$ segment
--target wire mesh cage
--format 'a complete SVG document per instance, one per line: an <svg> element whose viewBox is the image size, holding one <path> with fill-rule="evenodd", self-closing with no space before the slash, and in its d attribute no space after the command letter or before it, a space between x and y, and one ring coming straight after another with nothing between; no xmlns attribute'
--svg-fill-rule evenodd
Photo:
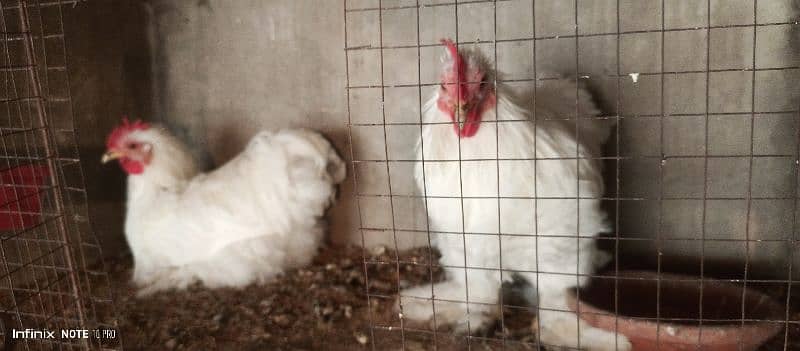
<svg viewBox="0 0 800 351"><path fill-rule="evenodd" d="M76 141L76 131L73 121L63 24L63 7L76 5L74 1L21 1L0 2L0 68L2 75L0 118L2 157L0 195L0 262L0 329L6 350L114 349L120 347L113 330L115 321L107 277L102 265L100 247L93 234L88 219L87 197ZM61 336L61 330L89 330L91 337ZM52 338L31 334L17 334L48 331L56 333ZM95 332L105 333L102 338L95 338Z"/></svg>
<svg viewBox="0 0 800 351"><path fill-rule="evenodd" d="M688 349L713 349L718 341L732 349L753 349L761 343L754 334L774 336L764 349L793 350L798 317L795 299L798 160L798 89L791 84L798 79L795 2L791 1L668 1L442 0L345 0L345 53L347 68L348 121L352 148L353 172L364 247L385 246L398 252L410 247L436 248L450 235L461 242L460 266L438 262L432 249L424 261L398 254L378 257L365 250L365 272L377 266L388 267L396 276L392 294L378 293L367 284L367 300L400 301L394 315L374 315L369 330L372 350L423 344L441 348L485 346L510 349L546 346L536 338L542 327L533 321L545 307L501 293L489 302L497 312L497 325L473 330L466 316L466 328L443 329L447 303L460 303L468 316L482 301L470 300L472 285L466 281L462 296L453 300L431 289L427 298L432 318L426 325L409 321L401 296L410 284L433 284L458 271L468 281L472 271L491 271L505 290L513 290L515 277L527 277L535 291L542 274L570 275L575 283L589 281L588 289L576 289L576 302L565 312L576 312L594 328L605 322L591 313L603 313L611 331L633 328L642 338L630 338L638 349L670 348L679 343ZM484 144L481 155L461 155L463 141L458 137L458 157L446 160L426 158L423 133L437 124L424 120L431 94L445 87L440 79L443 38L450 38L462 49L480 52L496 75L481 82L500 87L529 108L529 121L491 120L483 133L496 133L493 143ZM585 137L583 124L606 124L612 132L602 152L591 155L516 157L503 156L500 128L514 129L513 123L531 123L534 131L560 123L571 127L568 140L575 151ZM562 253L576 256L591 241L614 258L585 272L570 266L559 272L517 269L504 260L510 237L529 238L530 260L536 262L542 237L560 235L576 244ZM604 164L605 192L595 195L578 184L574 193L551 194L539 182L548 163L569 162L581 167L580 159ZM577 222L575 233L543 233L537 229L543 208L571 201L577 213L562 221ZM507 194L501 188L512 179L502 174L503 162L533 162L530 194ZM582 201L595 201L607 215L612 228L606 232L582 232ZM414 170L456 163L451 195L431 192L429 175ZM558 99L547 93L566 79L576 86L555 113L540 113L539 104ZM432 208L445 201L457 225L443 229L432 217ZM471 193L463 177L471 172L482 175L486 193ZM495 263L468 262L473 251L497 250ZM478 214L464 213L465 202L486 201L495 209ZM469 215L493 218L491 229L469 230ZM587 86L603 113L591 115L579 87ZM428 280L411 282L407 266L427 266ZM534 329L533 336L519 337L511 329L521 318ZM733 326L725 341L712 340L720 325ZM504 218L521 207L529 208L529 216ZM533 138L527 147L534 149L540 144Z"/></svg>

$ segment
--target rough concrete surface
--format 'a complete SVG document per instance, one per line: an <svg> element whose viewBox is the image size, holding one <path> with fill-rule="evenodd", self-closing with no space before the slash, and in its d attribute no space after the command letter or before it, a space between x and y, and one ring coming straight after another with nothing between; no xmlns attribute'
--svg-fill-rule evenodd
<svg viewBox="0 0 800 351"><path fill-rule="evenodd" d="M702 255L706 271L716 268L741 277L747 261L750 271L784 278L794 246L785 241L796 235L793 222L795 205L798 104L799 90L786 84L798 78L795 15L792 1L710 1L653 1L621 1L617 12L616 1L577 1L537 1L514 0L497 3L496 18L492 2L420 7L419 12L420 44L434 44L439 37L458 35L461 43L482 42L477 45L503 75L518 92L531 94L533 82L523 80L583 76L607 115L620 115L618 136L613 136L605 154L621 157L607 162L607 206L622 238L619 257L633 265L655 264L660 253L664 266L699 273ZM384 163L358 163L360 193L369 195L404 194L415 191L410 186L410 165L397 160L420 160L405 140L417 138L418 127L392 124L385 128L367 123L382 123L380 88L361 88L376 85L416 84L416 69L420 67L422 84L436 83L439 47L422 47L420 62L416 62L416 48L391 48L416 44L416 7L376 11L377 1L357 1L349 4L354 11L348 13L348 47L355 48L350 55L351 110L360 126L353 127L355 158L365 160L389 160L388 174ZM403 242L424 243L427 235L402 229L425 230L424 204L418 199L365 196L360 199L366 227L390 229L365 233L376 242L391 242L395 234ZM384 113L387 123L418 121L417 89L384 88ZM379 24L382 22L384 50L360 49L366 46L380 47ZM383 7L415 4L414 0L390 5L384 0ZM538 84L546 88L547 79ZM384 137L388 153L383 152Z"/></svg>
<svg viewBox="0 0 800 351"><path fill-rule="evenodd" d="M368 245L394 244L395 234L401 247L427 244L424 209L420 200L403 196L416 194L411 176L412 162L396 162L419 159L413 151L419 127L402 123L419 121L420 94L425 99L431 87L415 85L436 83L441 47L435 45L442 36L456 38L483 51L507 80L529 80L508 83L519 93L531 92L534 79L583 75L606 115L622 117L606 153L621 159L606 161L608 186L608 206L621 237L639 239L620 242L620 257L653 263L660 252L665 264L698 272L701 254L707 264L744 272L745 256L750 268L783 277L795 247L783 240L796 237L798 98L797 12L793 0L710 0L625 0L601 0L555 1L507 0L494 3L477 2L455 5L446 0L416 0L382 0L383 11L376 10L379 0L269 1L243 0L153 1L90 2L77 7L68 30L73 70L87 88L73 86L80 115L81 135L96 227L117 239L122 183L120 174L93 165L103 135L123 112L164 122L198 150L198 156L215 165L235 155L259 128L306 127L322 131L348 159L352 148L356 160L386 161L355 164L360 194L401 195L390 197L354 196L352 177L343 188L339 203L332 212L332 242L361 242L360 226L387 229L363 234ZM352 123L353 146L348 142L348 109ZM636 83L627 74L640 73ZM347 80L352 88L347 102ZM360 200L360 222L355 199Z"/></svg>

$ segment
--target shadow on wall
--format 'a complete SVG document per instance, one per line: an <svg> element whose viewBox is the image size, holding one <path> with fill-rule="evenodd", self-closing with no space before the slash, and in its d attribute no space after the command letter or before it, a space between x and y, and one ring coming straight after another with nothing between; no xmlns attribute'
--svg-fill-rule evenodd
<svg viewBox="0 0 800 351"><path fill-rule="evenodd" d="M131 118L147 118L152 115L151 104L150 58L146 37L146 17L141 1L133 0L78 2L75 7L64 6L64 25L75 125L88 195L92 224L106 255L115 255L126 249L122 226L124 216L125 180L123 172L115 165L101 165L99 161L104 149L106 136L120 121L122 116L127 115Z"/></svg>
<svg viewBox="0 0 800 351"><path fill-rule="evenodd" d="M105 138L124 116L162 122L184 141L190 144L200 160L208 167L225 161L240 151L252 135L260 128L304 127L321 130L332 139L343 157L349 156L344 109L344 64L338 48L342 40L330 39L330 45L338 55L323 55L315 37L319 32L335 36L342 35L340 21L326 5L315 11L304 11L315 6L287 1L266 4L259 2L223 7L207 2L186 2L179 4L157 1L122 0L113 2L78 3L75 7L65 7L64 17L75 119L94 229L109 256L126 250L123 230L125 191L125 175L115 164L102 165L98 162L104 150ZM220 43L217 34L225 32L235 37L242 29L265 42L254 51L248 40L238 40L230 47ZM338 228L355 228L353 212L346 204L332 209ZM352 185L348 181L339 192L343 203L351 199ZM210 13L218 13L231 22L218 23L208 19ZM265 25L282 27L269 35L261 31ZM324 28L307 30L305 22L312 22ZM239 16L226 16L227 11L238 11ZM246 65L240 64L245 56L251 58ZM342 229L343 236L357 231ZM311 17L300 22L301 13ZM204 59L216 54L218 60ZM207 25L219 30L201 29ZM159 39L150 46L150 38ZM176 65L188 66L180 70Z"/></svg>
<svg viewBox="0 0 800 351"><path fill-rule="evenodd" d="M345 66L342 46L344 31L341 1L282 0L274 1L247 0L235 1L189 1L151 0L154 49L155 113L185 141L189 141L195 150L207 150L207 164L221 164L240 152L257 130L296 127L312 128L328 136L344 158L349 156L345 102ZM361 241L357 226L358 221L352 194L352 181L347 180L340 191L340 199L330 215L333 242L342 243Z"/></svg>
<svg viewBox="0 0 800 351"><path fill-rule="evenodd" d="M625 2L619 10L613 1L583 3L546 1L533 3L520 1L497 4L497 17L480 15L492 12L492 4L464 4L456 26L454 6L420 9L421 60L417 64L415 31L413 9L385 11L381 17L371 11L348 12L348 46L355 49L381 46L413 46L409 49L350 50L350 85L365 88L383 83L395 86L384 90L385 104L381 105L380 89L353 89L350 104L354 119L354 147L357 159L378 160L414 157L404 125L381 126L381 106L390 122L417 122L417 115L395 113L398 106L417 106L415 87L403 92L399 85L415 85L417 68L423 84L437 83L439 38L457 31L462 44L478 38L485 42L473 45L496 63L512 88L524 92L527 82L561 76L585 75L606 115L622 117L606 154L622 156L607 163L608 191L606 205L619 210L611 215L623 240L619 245L621 257L650 264L660 256L665 262L718 265L732 264L739 268L727 271L743 273L745 256L751 266L779 276L786 272L793 247L786 239L794 236L795 166L798 127L797 104L800 91L793 86L800 73L795 64L799 51L788 43L797 38L796 16L791 10L799 3L793 0L716 2L678 1L661 2ZM364 226L390 229L400 219L413 218L414 206L391 207L386 199L372 199L366 208L371 214ZM385 169L364 167L359 185L384 196L388 190ZM578 13L580 36L576 37L574 13ZM392 29L379 38L381 19L383 27ZM392 188L396 195L395 180L403 178L391 174ZM425 230L424 222L419 221L413 229ZM505 41L492 45L494 36ZM379 70L383 61L389 70ZM384 137L389 153L384 155ZM529 38L536 35L535 47Z"/></svg>
<svg viewBox="0 0 800 351"><path fill-rule="evenodd" d="M741 278L746 270L749 277L786 278L792 256L796 267L800 261L792 252L798 248L787 239L797 238L795 216L797 187L796 166L800 92L793 85L800 73L795 64L800 48L798 27L794 25L800 4L794 0L759 2L754 16L753 1L736 2L730 9L718 4L711 7L712 30L705 29L705 8L691 9L691 2L681 3L666 20L667 24L698 17L697 29L668 32L663 37L664 55L635 55L637 48L648 45L634 36L621 41L622 84L618 90L615 82L595 81L593 87L608 114L620 114L619 135L613 135L605 154L622 156L621 160L606 161L608 197L620 197L618 230L621 236L633 240L621 241L619 247L625 265L641 268L654 268L659 257L665 270L699 273L703 264L706 274ZM651 65L650 72L666 71L679 73L649 76L635 84L624 76L648 61ZM596 62L606 62L615 70L614 51L598 55ZM661 50L661 33L655 33L656 52ZM613 219L617 212L613 201L607 204ZM620 150L613 144L617 137L620 141ZM763 26L751 27L754 20ZM692 28L685 23L678 27Z"/></svg>
<svg viewBox="0 0 800 351"><path fill-rule="evenodd" d="M660 33L660 8L636 3L637 9L621 13L621 30L628 31L617 44L616 27L617 9L605 2L587 3L580 13L595 14L581 19L582 29L593 35L580 38L579 49L575 47L573 9L562 9L574 2L536 2L536 34L554 37L537 41L535 63L531 43L512 42L497 46L497 64L508 79L547 78L548 72L573 75L577 60L606 115L620 115L618 151L610 144L606 154L626 156L621 160L608 160L608 196L636 200L620 201L618 230L622 236L642 239L649 244L619 246L627 256L654 259L660 249L668 259L705 256L707 262L732 261L740 265L743 254L766 267L786 267L791 247L781 240L792 236L794 200L786 196L795 192L794 163L798 123L797 113L779 113L798 109L797 69L748 70L754 63L757 69L791 66L797 57L798 35L794 21L798 0L758 1L757 19L741 17L753 8L713 7L711 18L717 27L707 31L705 2L669 2L664 23L671 31ZM327 134L345 159L349 157L343 23L341 1L242 0L234 2L150 0L152 21L139 1L79 3L68 15L67 32L77 123L95 227L104 244L122 243L123 173L94 162L100 155L105 135L123 114L160 119L218 164L237 154L259 128L309 127ZM383 105L386 119L397 123L418 120L417 87L385 89L386 103L380 106L375 89L353 89L350 104L353 121L366 126L353 129L356 157L384 159L383 128L374 125ZM386 84L415 84L418 74L426 84L437 81L439 47L424 47L420 66L416 65L416 50L386 50ZM351 178L341 189L340 202L332 212L334 241L361 243ZM377 215L362 219L364 227L384 227L393 219L407 228L424 229L422 207L398 198L394 204L396 213L388 213L388 199L372 208ZM374 86L381 79L376 50L352 51L350 85ZM348 25L362 24L348 31L351 46L376 45L374 13L366 11L349 13ZM508 11L523 18L498 22L499 32L506 39L530 38L533 29L527 2L504 2L501 6L527 6L522 11ZM451 17L447 5L423 10L444 11L420 20L436 23L421 23L423 41L434 43L441 37L453 35L443 27ZM415 139L402 125L388 126L390 158L411 156ZM393 190L413 190L409 168L390 163ZM375 176L375 182L359 184L385 191L386 164L363 164L356 169ZM624 78L617 89L616 74L659 72L662 68L676 75L643 74L636 83ZM460 21L481 30L491 16L477 16L474 22ZM755 196L748 219L745 195L751 186ZM756 27L757 48L753 48L753 22L788 24ZM388 24L414 19L396 14L383 19ZM404 33L388 32L386 40L405 40ZM654 245L656 232L668 239L661 248ZM752 185L748 178L751 148L754 152ZM744 245L744 237L773 240ZM147 44L148 35L158 39L151 54ZM700 232L719 241L700 242ZM713 72L706 77L706 51ZM467 6L480 13L480 3ZM706 177L704 155L709 157ZM517 83L516 90L531 88ZM477 45L483 52L491 45Z"/></svg>

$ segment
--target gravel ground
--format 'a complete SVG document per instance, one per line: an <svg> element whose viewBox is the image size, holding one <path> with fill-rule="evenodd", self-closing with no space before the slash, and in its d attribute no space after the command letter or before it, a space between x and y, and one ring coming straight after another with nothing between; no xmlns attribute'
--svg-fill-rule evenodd
<svg viewBox="0 0 800 351"><path fill-rule="evenodd" d="M400 331L400 321L394 310L394 298L398 285L398 269L393 251L385 250L368 253L367 276L365 280L362 250L354 248L324 249L311 267L287 272L271 284L249 287L242 290L228 289L209 290L197 285L180 292L165 292L138 299L129 283L132 263L128 257L107 263L112 281L111 285L116 287L116 308L120 318L120 334L124 349L141 350L201 350L205 349L242 350L352 350L366 349L391 350L423 350L432 348L433 332ZM450 335L446 330L436 332L437 349L464 349L469 345L492 349L503 342L491 339L506 336L508 349L534 349L530 325L532 314L518 313L521 318L506 321L506 328L497 327L478 338L468 340ZM402 279L399 284L404 287L424 283L441 278L441 270L427 266L430 255L427 250L420 249L401 254L400 261L409 263L399 264ZM370 329L371 321L376 325L396 327ZM367 303L367 285L373 298Z"/></svg>
<svg viewBox="0 0 800 351"><path fill-rule="evenodd" d="M530 310L505 308L503 322L473 338L455 337L447 330L432 331L426 326L404 324L402 331L398 315L394 311L394 296L398 289L441 279L442 271L429 266L430 257L437 257L423 248L399 254L383 249L367 253L366 280L362 249L352 248L333 248L323 250L312 266L287 272L271 284L249 287L241 290L227 289L212 290L194 286L185 291L160 293L144 298L136 298L129 282L132 264L129 257L107 262L116 295L116 312L120 317L119 330L125 350L372 350L468 350L535 350L537 341L529 328L534 317ZM784 332L761 348L765 351L784 350L800 350L800 327L794 325L788 332L788 345L784 349ZM785 301L785 292L771 291L776 297ZM793 319L800 320L800 313L795 313ZM367 303L366 290L372 296ZM387 328L370 328L372 324ZM505 301L513 301L513 293ZM397 256L402 264L394 263Z"/></svg>

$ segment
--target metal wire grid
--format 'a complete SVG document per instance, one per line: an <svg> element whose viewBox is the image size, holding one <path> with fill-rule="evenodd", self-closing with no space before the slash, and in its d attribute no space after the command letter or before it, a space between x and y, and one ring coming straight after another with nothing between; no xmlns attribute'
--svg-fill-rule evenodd
<svg viewBox="0 0 800 351"><path fill-rule="evenodd" d="M438 48L440 44L424 43L420 40L420 9L438 7L452 7L455 18L455 41L459 42L459 8L466 5L486 3L491 5L493 12L483 14L488 17L494 17L494 35L491 40L485 40L469 38L464 41L473 44L492 44L489 52L494 54L494 64L497 65L497 44L507 42L524 42L532 44L533 78L510 77L506 79L496 79L495 84L502 84L526 82L538 83L556 79L537 76L537 43L544 40L558 39L562 40L574 38L576 51L573 74L576 79L589 79L588 75L582 73L579 68L579 38L610 36L616 37L616 73L601 75L593 74L591 78L610 79L616 81L615 115L599 117L578 116L577 91L575 113L576 117L562 119L576 122L576 135L578 131L578 117L600 120L609 119L615 121L615 133L609 143L613 145L615 151L612 156L604 156L595 158L607 163L611 162L615 165L607 172L613 175L611 194L598 198L603 201L613 202L615 230L614 236L607 238L597 238L597 240L609 240L613 242L615 261L612 275L593 274L588 277L614 279L615 293L614 312L619 312L618 279L620 268L620 243L641 241L654 244L657 252L654 269L658 272L656 296L657 301L661 301L661 292L662 282L678 280L662 278L662 245L671 241L692 242L699 242L699 279L691 281L699 283L700 297L698 301L698 318L689 321L700 325L722 321L703 316L703 290L707 285L719 282L730 282L744 286L761 284L773 287L785 286L785 315L783 319L767 321L781 324L787 327L784 331L782 348L786 350L791 348L789 341L789 326L799 324L790 313L796 307L791 305L792 296L794 251L797 247L796 228L797 216L797 186L793 185L792 192L774 196L761 196L753 194L753 163L756 158L790 158L793 162L794 180L798 175L798 161L797 156L800 152L800 140L794 137L796 145L792 153L782 153L756 154L755 149L755 129L756 119L762 116L779 115L790 115L797 120L798 111L796 103L792 104L792 109L779 109L757 110L756 97L757 72L772 72L788 75L797 70L800 66L791 65L778 67L758 67L756 63L756 51L759 28L788 25L796 25L797 21L758 23L758 0L752 2L753 23L714 25L712 21L712 0L706 0L706 25L682 28L667 28L665 21L665 1L660 1L660 28L644 30L621 30L620 1L616 0L616 31L596 33L580 33L579 26L578 0L574 1L574 34L537 36L535 22L532 26L532 36L508 39L499 39L497 35L497 3L516 1L509 0L443 1L392 1L389 5L390 0L377 0L368 2L353 0L345 0L345 53L347 68L348 119L351 143L354 149L358 148L359 139L353 136L358 127L380 127L382 141L377 144L369 143L368 148L378 145L382 146L383 157L362 157L354 150L351 155L353 164L353 171L358 209L361 222L362 244L366 245L370 235L376 233L390 233L394 247L398 250L398 234L405 235L418 233L427 235L429 247L431 227L425 220L425 228L409 228L401 227L396 223L395 200L406 198L410 199L417 198L422 200L427 215L427 200L433 198L452 198L461 200L463 222L463 199L478 199L482 198L501 199L531 199L527 197L505 197L501 196L483 197L475 197L463 196L455 197L427 195L427 190L423 188L423 194L404 194L393 191L392 175L395 174L390 167L394 165L433 162L459 162L459 169L464 161L497 161L499 170L499 161L508 160L531 160L529 159L510 159L498 157L492 158L478 158L450 160L425 160L423 155L421 159L391 158L388 128L398 126L418 126L421 136L422 126L422 104L427 94L423 93L423 89L439 86L438 82L424 82L422 75L423 55L421 51L425 48ZM691 200L702 201L702 223L706 223L706 214L709 201L720 200L742 200L746 202L745 239L729 239L707 236L705 225L701 226L699 237L679 237L669 236L662 233L664 213L664 202L666 200ZM630 79L629 73L622 70L620 60L622 56L621 43L623 35L654 33L661 35L660 57L660 70L636 72L643 78L652 77L660 80L660 100L659 113L624 113L620 95L625 80ZM752 28L752 60L750 67L712 68L711 57L711 30L728 28ZM750 238L751 230L750 226L751 206L753 200L791 200L793 204L791 230L789 238L774 239ZM749 72L751 84L750 89L750 110L711 112L710 103L710 74L724 72ZM749 153L741 153L733 155L710 155L709 150L709 118L742 115L748 115L750 119L749 142ZM665 37L667 33L705 30L705 69L669 70L665 68ZM700 73L705 76L705 110L701 113L670 113L666 111L664 85L666 77ZM699 117L704 119L703 155L669 155L665 150L665 119L669 117ZM747 175L747 192L742 196L712 196L709 191L709 159L742 158L748 159ZM665 167L674 159L697 159L703 161L703 187L702 196L668 196L664 190ZM659 152L655 155L621 155L620 122L626 119L636 119L640 120L657 119L659 126ZM626 196L619 190L622 188L620 163L625 160L641 160L652 159L660 161L658 168L658 189L656 197L638 196ZM745 248L743 276L727 279L707 276L705 245L712 242L725 243L742 243ZM620 234L620 217L626 215L621 212L620 205L622 201L644 201L655 200L658 204L658 227L654 238L638 237L629 233ZM787 246L789 254L788 267L775 267L778 269L787 268L786 279L756 279L750 276L751 268L750 255L751 245L770 242ZM415 83L406 83L386 84L385 79L386 72L394 67L384 67L384 52L388 49L416 49L417 73ZM387 99L386 90L396 88L416 88L418 105L419 121L387 121L386 108ZM398 10L414 10L416 24L416 44L384 45L384 29L386 16L400 16ZM400 346L405 349L408 334L426 335L433 345L437 345L440 331L435 328L430 330L407 327L403 319L401 315L397 320L387 323L372 320L370 327L372 348L376 349L376 331L400 334ZM352 45L348 36L348 18L359 13L377 13L377 39L365 45ZM373 121L355 121L353 117L354 111L359 108L353 98L354 91L379 89L379 111L380 117ZM354 83L352 77L364 58L354 58L354 52L378 51L379 82L368 84ZM362 201L371 198L388 199L389 223L383 226L373 226L367 223ZM370 193L358 178L366 176L357 171L360 165L374 165L384 169L386 186L384 193ZM420 263L401 260L396 254L394 261L377 261L370 259L365 253L364 262L365 273L370 265L393 265L397 271L397 289L399 293L402 278L400 264L416 265ZM746 290L742 288L741 318L737 318L743 328L747 322L765 320L751 317L746 309ZM499 237L513 234L483 232L462 231L438 232L438 234L455 235L486 235ZM366 293L368 304L373 299L392 299L396 297L372 293L368 287ZM466 339L469 348L476 339L482 342L492 341L480 335L468 333ZM655 320L660 328L662 322L672 320L662 316L661 306L657 302ZM536 193L532 200L547 199L589 199L579 195L572 197L540 197ZM536 19L536 0L530 0L531 18ZM537 84L533 84L533 94L529 97L535 105ZM526 309L526 306L511 306L504 303L501 298L500 304L504 307ZM499 346L507 346L509 342L503 333ZM490 269L479 267L470 267L465 264L454 268L471 269ZM433 266L446 267L433 263L424 263L431 267L431 280L433 280ZM500 313L500 324L505 325L504 317L505 313ZM507 269L500 269L501 273L511 274L515 272ZM512 121L484 122L485 123L515 123ZM538 122L534 112L534 128ZM578 160L570 157L559 160ZM556 272L530 272L556 274ZM436 314L434 310L433 319L436 324ZM563 237L575 237L575 235L563 235ZM534 164L542 159L533 159ZM409 145L416 141L417 135L414 141L408 141ZM702 333L698 340L698 346L702 338ZM367 172L366 177L375 175ZM592 238L578 235L578 238ZM540 119L544 122L552 119ZM656 335L661 335L660 329ZM430 262L434 262L432 255ZM554 160L548 157L547 161Z"/></svg>
<svg viewBox="0 0 800 351"><path fill-rule="evenodd" d="M0 3L0 69L3 79L0 101L0 121L3 173L24 167L43 167L49 175L43 184L30 184L16 178L0 185L16 194L27 188L35 187L34 196L42 198L39 208L21 207L21 203L30 200L30 195L13 197L0 207L0 214L11 217L27 215L37 219L36 223L18 225L0 233L0 296L2 323L0 330L7 349L37 350L68 349L118 349L118 340L105 341L81 339L13 339L10 331L27 329L42 330L81 329L114 328L116 324L107 275L104 271L100 247L92 232L88 219L87 196L77 148L76 133L73 121L63 24L65 6L74 7L78 1L5 0Z"/></svg>

